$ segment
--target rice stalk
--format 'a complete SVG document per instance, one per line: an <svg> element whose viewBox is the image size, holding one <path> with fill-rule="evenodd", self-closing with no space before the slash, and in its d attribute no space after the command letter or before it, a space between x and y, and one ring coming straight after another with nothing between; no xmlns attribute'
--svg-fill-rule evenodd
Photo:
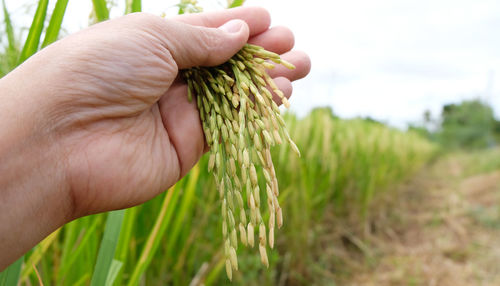
<svg viewBox="0 0 500 286"><path fill-rule="evenodd" d="M266 69L274 68L274 63L292 69L296 68L291 64L281 59L278 54L266 50L258 46L246 44L239 52L225 63L215 67L195 67L181 72L188 83L188 98L191 102L195 94L206 142L210 148L208 171L213 173L221 202L222 229L226 269L227 276L231 281L233 272L238 270L236 251L238 247L238 231L242 245L254 246L254 230L258 227L259 249L262 263L267 267L269 266L266 247L274 248L274 233L275 223L279 229L283 224L282 211L277 198L279 193L277 180L270 152L271 147L287 141L295 152L300 155L287 130L279 109L273 98L273 93L287 109L290 104L282 92L267 73ZM270 215L268 222L269 239L267 239L267 229L261 213L261 187L266 195L266 205ZM264 186L259 185L259 174L266 181ZM247 198L245 203L243 197Z"/></svg>

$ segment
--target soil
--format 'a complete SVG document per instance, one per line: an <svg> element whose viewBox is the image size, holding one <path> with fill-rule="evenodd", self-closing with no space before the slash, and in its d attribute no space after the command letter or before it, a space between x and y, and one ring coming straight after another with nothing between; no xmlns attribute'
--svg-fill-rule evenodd
<svg viewBox="0 0 500 286"><path fill-rule="evenodd" d="M486 173L467 174L465 162L459 160L452 155L435 163L410 180L396 192L379 202L381 211L377 212L376 203L372 211L374 218L366 232L358 239L367 250L361 257L352 253L348 254L345 272L341 279L336 279L335 285L441 285L445 286L476 285L500 285L500 170Z"/></svg>

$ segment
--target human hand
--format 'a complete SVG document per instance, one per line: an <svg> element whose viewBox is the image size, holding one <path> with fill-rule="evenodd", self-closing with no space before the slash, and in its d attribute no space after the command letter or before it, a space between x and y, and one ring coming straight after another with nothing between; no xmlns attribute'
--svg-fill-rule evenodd
<svg viewBox="0 0 500 286"><path fill-rule="evenodd" d="M291 93L291 81L304 77L310 69L309 57L302 52L289 52L293 46L293 35L288 29L281 27L269 29L270 15L263 9L250 7L207 13L178 16L169 20L143 13L133 14L98 24L57 42L38 53L0 81L0 90L5 91L0 97L3 102L0 108L17 112L4 113L10 132L0 142L0 155L8 149L10 155L0 156L0 170L19 165L20 169L0 176L0 182L22 181L23 192L17 192L14 183L1 192L7 194L0 204L2 212L11 210L9 216L0 215L0 237L8 233L9 222L22 226L18 234L25 238L25 243L0 238L0 252L9 254L6 259L0 258L0 269L56 228L68 221L88 214L133 206L149 200L172 185L188 172L204 153L204 138L196 105L187 101L187 86L178 77L178 70L200 65L216 65L225 62L248 41L280 54L297 67L294 71L279 67L269 72L288 98ZM36 227L28 227L35 218L40 218ZM31 193L24 200L14 194Z"/></svg>

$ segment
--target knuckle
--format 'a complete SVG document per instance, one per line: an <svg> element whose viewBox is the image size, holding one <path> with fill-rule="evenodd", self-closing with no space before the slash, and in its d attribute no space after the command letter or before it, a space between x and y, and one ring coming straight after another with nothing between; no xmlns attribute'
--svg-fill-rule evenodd
<svg viewBox="0 0 500 286"><path fill-rule="evenodd" d="M217 54L217 52L222 45L224 45L224 42L221 36L212 29L204 29L199 32L200 47L205 51L201 54L202 58L202 62L209 65L212 60Z"/></svg>

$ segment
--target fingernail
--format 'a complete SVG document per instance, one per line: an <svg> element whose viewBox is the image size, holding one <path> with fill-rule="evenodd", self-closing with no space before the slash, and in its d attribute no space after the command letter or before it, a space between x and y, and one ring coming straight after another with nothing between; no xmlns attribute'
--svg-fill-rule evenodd
<svg viewBox="0 0 500 286"><path fill-rule="evenodd" d="M227 22L218 28L219 29L229 33L236 33L240 31L244 23L242 20L236 19L234 19Z"/></svg>

